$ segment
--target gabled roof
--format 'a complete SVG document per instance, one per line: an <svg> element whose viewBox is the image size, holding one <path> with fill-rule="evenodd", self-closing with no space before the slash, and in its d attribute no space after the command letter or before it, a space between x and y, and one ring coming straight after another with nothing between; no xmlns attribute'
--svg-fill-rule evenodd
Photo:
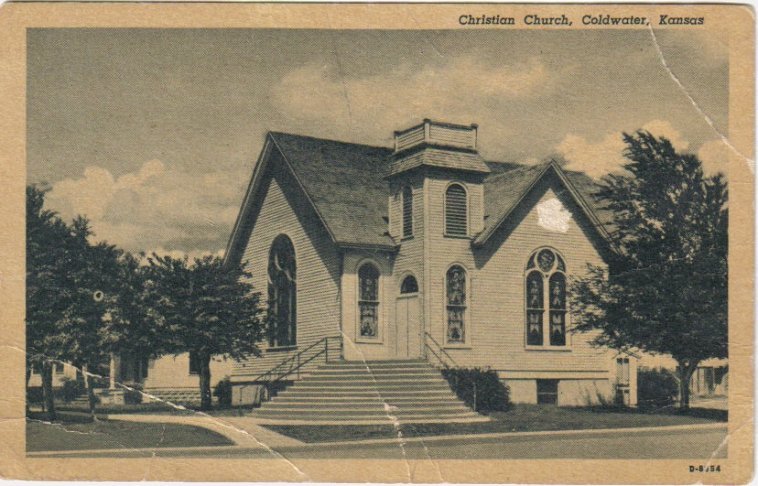
<svg viewBox="0 0 758 486"><path fill-rule="evenodd" d="M593 194L596 189L595 183L584 173L563 170L555 161L550 161L535 165L521 165L497 172L484 180L485 213L488 217L484 230L477 235L471 243L475 246L482 246L508 218L536 184L549 172L553 172L566 187L571 195L601 236L607 240L607 225L612 219L612 214L600 208Z"/></svg>
<svg viewBox="0 0 758 486"><path fill-rule="evenodd" d="M393 150L388 148L348 143L277 132L268 132L264 148L257 163L246 195L227 247L227 257L240 251L245 237L242 227L249 223L246 219L259 188L263 173L272 158L271 151L278 151L286 167L291 173L318 215L334 243L340 246L364 247L391 250L396 248L394 240L388 235L386 218L389 190L385 178Z"/></svg>
<svg viewBox="0 0 758 486"><path fill-rule="evenodd" d="M389 191L385 179L392 151L388 148L333 141L283 133L275 132L270 134L276 146L289 164L333 236L335 243L345 246L355 245L394 248L395 243L388 233L386 216Z"/></svg>
<svg viewBox="0 0 758 486"><path fill-rule="evenodd" d="M303 194L312 206L335 245L343 247L359 247L391 251L397 249L397 244L388 234L387 213L389 186L385 178L390 172L393 150L389 148L336 141L278 132L269 132L227 247L227 258L238 258L244 244L252 207L255 203L266 168L277 150L285 167L292 175ZM593 180L582 173L562 170L555 162L532 165L482 161L489 173L484 180L485 212L488 216L485 229L471 241L474 246L481 246L506 220L537 182L551 170L559 177L601 235L606 235L604 227L611 219L610 214L599 207L591 195L595 187Z"/></svg>

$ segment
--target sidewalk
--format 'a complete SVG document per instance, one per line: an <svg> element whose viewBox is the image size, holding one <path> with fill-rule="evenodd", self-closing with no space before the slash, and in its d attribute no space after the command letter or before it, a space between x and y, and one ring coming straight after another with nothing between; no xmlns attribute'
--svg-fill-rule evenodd
<svg viewBox="0 0 758 486"><path fill-rule="evenodd" d="M57 451L46 451L27 453L31 457L57 457L70 456L85 457L95 455L115 456L153 453L189 455L195 456L238 455L242 454L263 455L322 450L338 450L343 449L419 444L429 445L438 444L468 444L497 442L508 443L531 440L569 439L573 437L595 437L653 433L667 434L676 433L727 429L727 423L699 424L652 427L542 431L447 435L404 438L374 439L312 443L305 443L268 430L256 424L254 419L245 417L178 416L114 415L109 419L161 423L177 423L207 428L222 434L235 442L236 446L171 448L151 449L124 449Z"/></svg>
<svg viewBox="0 0 758 486"><path fill-rule="evenodd" d="M191 415L169 415L113 414L107 416L108 420L118 421L117 420L138 422L159 423L171 423L202 427L223 435L235 443L237 447L269 449L284 447L293 447L305 445L303 442L278 433L258 425L254 418L242 417L217 417L199 413Z"/></svg>

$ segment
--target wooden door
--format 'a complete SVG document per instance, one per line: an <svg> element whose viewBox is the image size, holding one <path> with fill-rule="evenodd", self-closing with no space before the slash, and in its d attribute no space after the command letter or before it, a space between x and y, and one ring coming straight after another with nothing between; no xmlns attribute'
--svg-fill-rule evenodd
<svg viewBox="0 0 758 486"><path fill-rule="evenodd" d="M398 358L416 358L420 357L421 353L420 347L421 343L421 326L420 311L418 295L404 295L398 298L396 304L396 321L395 344L395 353Z"/></svg>

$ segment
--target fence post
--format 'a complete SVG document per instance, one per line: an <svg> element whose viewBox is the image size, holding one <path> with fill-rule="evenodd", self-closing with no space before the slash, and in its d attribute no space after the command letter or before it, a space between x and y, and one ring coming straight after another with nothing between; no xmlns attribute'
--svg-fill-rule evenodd
<svg viewBox="0 0 758 486"><path fill-rule="evenodd" d="M473 387L473 407L475 412L479 411L478 410L477 403L477 384L476 380L474 380Z"/></svg>

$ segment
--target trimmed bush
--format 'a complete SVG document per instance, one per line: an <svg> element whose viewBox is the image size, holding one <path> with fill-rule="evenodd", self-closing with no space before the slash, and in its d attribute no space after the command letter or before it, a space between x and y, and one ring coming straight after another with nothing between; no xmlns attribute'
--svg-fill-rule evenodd
<svg viewBox="0 0 758 486"><path fill-rule="evenodd" d="M494 370L477 368L449 368L442 371L443 375L447 380L455 394L467 405L479 412L500 411L506 411L510 408L509 393L509 388L502 383Z"/></svg>
<svg viewBox="0 0 758 486"><path fill-rule="evenodd" d="M218 400L219 407L223 408L227 408L231 407L232 399L232 386L229 377L225 377L218 382L216 386L213 394Z"/></svg>
<svg viewBox="0 0 758 486"><path fill-rule="evenodd" d="M638 385L638 406L641 408L661 408L673 405L678 395L678 380L673 372L663 368L656 369L640 368L637 375Z"/></svg>
<svg viewBox="0 0 758 486"><path fill-rule="evenodd" d="M142 384L138 383L126 383L125 385L130 388L124 388L124 403L132 405L135 404L140 404L142 401Z"/></svg>

